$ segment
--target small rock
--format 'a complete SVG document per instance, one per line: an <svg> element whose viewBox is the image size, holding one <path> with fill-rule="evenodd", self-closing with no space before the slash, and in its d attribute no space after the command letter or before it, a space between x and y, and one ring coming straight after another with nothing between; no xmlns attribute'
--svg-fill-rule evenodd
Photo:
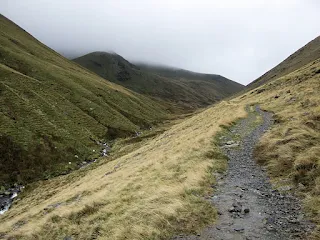
<svg viewBox="0 0 320 240"><path fill-rule="evenodd" d="M247 214L250 212L250 209L248 208L244 208L243 211L246 215Z"/></svg>
<svg viewBox="0 0 320 240"><path fill-rule="evenodd" d="M234 232L235 231L239 232L244 231L244 228L239 226L237 226L234 228Z"/></svg>
<svg viewBox="0 0 320 240"><path fill-rule="evenodd" d="M301 223L296 219L295 219L291 218L293 219L288 219L289 224L290 223L297 224Z"/></svg>
<svg viewBox="0 0 320 240"><path fill-rule="evenodd" d="M223 148L227 148L238 147L239 145L239 143L236 143L232 144L228 145L228 144L221 147Z"/></svg>
<svg viewBox="0 0 320 240"><path fill-rule="evenodd" d="M241 204L237 202L234 202L232 205L232 206L237 208L241 207Z"/></svg>
<svg viewBox="0 0 320 240"><path fill-rule="evenodd" d="M233 207L232 207L227 210L230 212L235 212L235 208Z"/></svg>
<svg viewBox="0 0 320 240"><path fill-rule="evenodd" d="M227 140L226 145L230 145L235 144L235 141L231 140L229 141L228 142Z"/></svg>
<svg viewBox="0 0 320 240"><path fill-rule="evenodd" d="M228 211L232 213L235 212L241 212L242 207L240 203L235 202L235 203L232 204L232 206Z"/></svg>
<svg viewBox="0 0 320 240"><path fill-rule="evenodd" d="M269 231L276 231L276 229L272 226L269 225L265 228Z"/></svg>
<svg viewBox="0 0 320 240"><path fill-rule="evenodd" d="M277 95L273 97L276 99L280 97Z"/></svg>

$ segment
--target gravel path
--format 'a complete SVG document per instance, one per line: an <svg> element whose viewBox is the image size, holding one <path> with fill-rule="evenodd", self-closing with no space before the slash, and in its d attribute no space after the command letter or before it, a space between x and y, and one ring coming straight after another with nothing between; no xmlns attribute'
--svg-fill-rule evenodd
<svg viewBox="0 0 320 240"><path fill-rule="evenodd" d="M199 234L191 236L180 235L172 239L198 240L209 239L225 240L230 239L238 240L263 239L269 240L292 239L305 239L307 234L312 230L312 224L304 219L304 217L299 200L289 193L280 193L276 190L273 190L266 173L263 168L256 164L253 158L253 150L255 145L264 132L272 125L272 115L261 110L257 105L254 112L249 114L248 118L242 120L235 126L231 130L229 134L221 138L223 143L222 149L229 159L228 163L229 167L225 175L219 177L217 189L212 199L213 204L217 207L219 215L218 223L205 229ZM256 122L259 114L263 120L259 123ZM238 142L233 139L240 139Z"/></svg>

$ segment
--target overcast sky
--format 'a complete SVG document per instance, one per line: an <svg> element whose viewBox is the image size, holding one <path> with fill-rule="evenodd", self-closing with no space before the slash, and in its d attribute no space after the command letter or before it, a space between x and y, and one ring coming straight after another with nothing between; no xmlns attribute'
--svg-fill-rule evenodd
<svg viewBox="0 0 320 240"><path fill-rule="evenodd" d="M246 85L277 64L296 50L320 34L320 0L312 0L197 0L193 1L185 0L54 0L1 0L0 12L12 20L48 46L63 54L78 55L94 51L114 51L129 60L163 64L199 72L219 74Z"/></svg>

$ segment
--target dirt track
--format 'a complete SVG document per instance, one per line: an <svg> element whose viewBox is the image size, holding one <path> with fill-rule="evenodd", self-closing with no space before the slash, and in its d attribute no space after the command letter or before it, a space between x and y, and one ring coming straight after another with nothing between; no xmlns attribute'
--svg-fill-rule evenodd
<svg viewBox="0 0 320 240"><path fill-rule="evenodd" d="M218 177L218 183L216 187L215 194L212 198L212 203L218 209L219 217L217 224L204 229L200 234L190 236L180 235L173 239L193 240L214 239L220 240L235 239L243 240L262 239L278 240L283 239L306 239L306 235L312 230L313 225L305 219L301 207L299 200L290 193L282 193L272 188L266 173L263 168L257 165L253 157L253 153L254 147L263 133L269 129L272 124L272 114L262 111L259 107L255 107L254 111L250 113L248 117L240 121L231 129L229 133L221 137L222 149L229 158L227 174Z"/></svg>

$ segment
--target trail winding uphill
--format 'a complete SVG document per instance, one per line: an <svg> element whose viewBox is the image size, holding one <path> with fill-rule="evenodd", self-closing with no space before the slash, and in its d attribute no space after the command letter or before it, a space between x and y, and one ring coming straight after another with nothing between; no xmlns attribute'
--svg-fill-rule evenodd
<svg viewBox="0 0 320 240"><path fill-rule="evenodd" d="M221 139L223 152L229 157L228 170L225 175L218 176L219 179L216 193L212 198L212 202L218 209L219 218L217 224L204 229L200 234L191 236L178 235L175 239L195 240L196 239L215 239L219 240L234 239L270 239L274 240L287 239L305 239L309 232L313 229L313 225L308 221L304 219L304 215L301 209L301 205L299 201L296 197L282 189L282 192L273 189L271 184L264 169L256 164L253 155L254 146L264 132L268 130L272 124L272 114L261 110L258 106L251 108L248 117L238 122L228 133L224 133L220 138Z"/></svg>

